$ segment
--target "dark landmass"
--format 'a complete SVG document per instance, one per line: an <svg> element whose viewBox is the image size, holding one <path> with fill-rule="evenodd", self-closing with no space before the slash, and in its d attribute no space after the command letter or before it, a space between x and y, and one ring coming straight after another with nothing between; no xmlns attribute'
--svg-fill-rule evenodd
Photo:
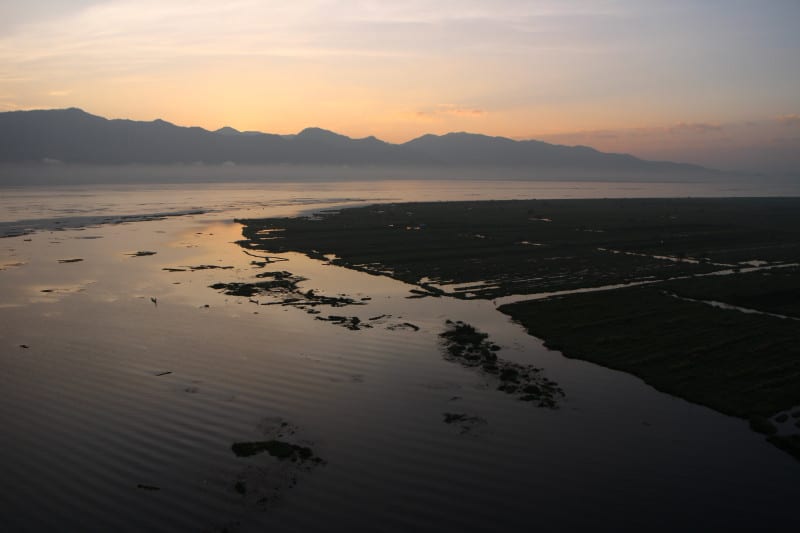
<svg viewBox="0 0 800 533"><path fill-rule="evenodd" d="M655 287L635 288L571 295L564 297L530 301L501 306L500 310L524 325L532 335L545 339L547 347L561 351L566 356L590 361L637 375L658 389L739 417L769 416L800 404L800 324L796 321L715 308L703 303L678 299ZM795 270L795 281L800 283L800 276Z"/></svg>
<svg viewBox="0 0 800 533"><path fill-rule="evenodd" d="M706 303L676 298L674 293L704 291L701 283L709 277L668 282L671 292L650 287L569 295L564 297L527 301L498 308L526 327L529 333L545 340L545 345L569 357L582 359L634 374L658 389L731 415L749 419L752 430L768 435L767 440L800 460L800 427L780 431L774 422L785 422L788 410L800 405L800 323L796 317L782 318L713 307ZM772 272L732 275L721 284L712 279L708 291L723 301L734 301L744 293L750 302L764 302L764 308L787 307L780 304L785 299L770 278L758 292L754 276L771 278ZM788 294L800 289L800 270L794 268L789 272L779 272ZM745 278L744 291L737 291L737 278Z"/></svg>
<svg viewBox="0 0 800 533"><path fill-rule="evenodd" d="M274 252L299 251L316 258L335 253L334 264L415 284L415 297L447 295L462 298L489 298L530 294L531 300L499 307L550 347L572 357L635 374L658 389L746 420L778 447L800 458L797 425L785 423L800 405L800 209L800 199L793 198L730 199L542 200L396 204L345 209L308 218L243 221L246 248ZM491 371L491 348L476 329L457 324L443 335L449 355L484 371ZM259 239L260 230L281 229L268 240Z"/></svg>
<svg viewBox="0 0 800 533"><path fill-rule="evenodd" d="M378 275L386 275L425 288L423 295L441 294L439 285L456 284L448 293L459 298L489 298L667 279L735 268L748 269L747 261L758 260L772 264L800 259L800 198L766 198L762 199L674 199L538 200L392 204L352 208L318 214L314 217L239 221L244 224L244 248L274 252L298 251L319 259L329 253L337 256L332 263ZM284 229L278 232L258 233L269 229Z"/></svg>
<svg viewBox="0 0 800 533"><path fill-rule="evenodd" d="M627 154L604 153L585 146L561 146L533 140L517 141L506 138L464 133L451 133L444 135L425 135L402 144L391 144L372 137L354 139L318 128L308 128L295 135L281 135L256 132L240 132L231 128L210 131L196 127L180 127L162 120L147 122L127 120L110 120L72 108L56 110L19 111L0 113L0 163L71 164L189 164L262 165L266 164L388 166L467 169L479 167L532 168L553 171L568 169L583 174L637 173L641 176L650 174L665 177L709 177L719 173L699 166L679 163L646 161Z"/></svg>

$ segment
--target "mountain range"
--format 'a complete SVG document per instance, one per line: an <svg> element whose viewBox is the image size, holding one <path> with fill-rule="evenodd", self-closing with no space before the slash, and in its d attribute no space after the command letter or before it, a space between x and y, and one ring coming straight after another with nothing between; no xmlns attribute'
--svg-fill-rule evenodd
<svg viewBox="0 0 800 533"><path fill-rule="evenodd" d="M546 170L569 170L604 173L610 172L695 175L713 172L700 166L679 163L646 161L627 154L604 153L589 147L556 145L534 140L517 141L507 138L468 133L428 134L401 144L388 143L373 137L355 139L319 128L306 128L294 136L255 132L242 132L230 127L212 131L196 127L181 127L159 119L150 122L103 118L75 108L53 110L16 111L0 113L0 163L66 163L102 165L190 163L252 165L276 164L316 165L456 167L484 168L493 167Z"/></svg>

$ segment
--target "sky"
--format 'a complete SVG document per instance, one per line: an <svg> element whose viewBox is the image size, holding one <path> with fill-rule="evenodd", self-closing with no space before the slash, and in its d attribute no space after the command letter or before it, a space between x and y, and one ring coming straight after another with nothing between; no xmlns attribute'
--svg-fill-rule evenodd
<svg viewBox="0 0 800 533"><path fill-rule="evenodd" d="M161 119L180 125L290 133L315 125L353 137L375 136L390 142L404 142L425 133L460 131L569 144L585 144L604 151L627 152L644 158L682 161L735 170L800 173L800 1L796 0L476 0L398 1L322 0L28 0L0 3L0 111L77 107L108 118Z"/></svg>

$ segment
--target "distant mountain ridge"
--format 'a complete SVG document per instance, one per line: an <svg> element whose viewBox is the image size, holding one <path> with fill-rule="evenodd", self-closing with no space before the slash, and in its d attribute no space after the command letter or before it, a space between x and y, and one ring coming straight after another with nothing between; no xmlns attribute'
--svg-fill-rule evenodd
<svg viewBox="0 0 800 533"><path fill-rule="evenodd" d="M392 144L373 137L355 139L319 128L307 128L294 135L282 135L249 131L244 133L228 126L212 131L197 127L181 127L159 119L150 122L102 118L76 108L54 110L16 111L0 113L0 163L29 163L52 162L111 165L128 164L163 164L188 163L257 165L262 164L383 165L405 165L443 167L502 167L657 173L704 173L712 171L699 166L679 163L646 161L627 154L604 153L585 146L561 146L533 140L522 141L469 133L427 134L402 144Z"/></svg>

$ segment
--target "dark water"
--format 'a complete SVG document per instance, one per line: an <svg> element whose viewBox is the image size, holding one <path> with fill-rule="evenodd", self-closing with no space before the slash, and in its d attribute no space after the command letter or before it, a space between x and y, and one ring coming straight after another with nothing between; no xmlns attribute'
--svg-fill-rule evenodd
<svg viewBox="0 0 800 533"><path fill-rule="evenodd" d="M657 392L633 377L548 351L485 301L407 299L411 286L290 254L264 269L286 270L307 279L300 286L329 296L347 294L365 305L321 310L322 314L357 316L374 327L352 331L290 306L258 304L209 289L213 282L253 281L261 271L234 241L241 237L235 216L265 216L374 200L592 196L625 195L612 187L583 189L562 185L401 183L326 184L309 191L287 186L255 190L250 186L132 189L3 190L3 221L44 220L32 234L0 239L0 458L3 531L329 531L333 530L382 531L747 530L800 526L796 504L800 465L749 430L747 423ZM439 338L447 319L464 320L489 334L505 360L538 366L567 393L557 410L542 409L495 390L497 382L444 358ZM266 454L237 458L230 448L234 442L272 439L281 430L287 441L310 447L325 464L282 462ZM206 213L50 231L56 219L170 212L200 208ZM171 272L162 269L202 265L231 266L235 268ZM473 416L469 424L445 424L445 412ZM641 187L631 196L667 195L675 190ZM155 255L132 257L135 251L156 251ZM394 327L409 321L420 330ZM246 483L245 495L237 491L237 482Z"/></svg>

